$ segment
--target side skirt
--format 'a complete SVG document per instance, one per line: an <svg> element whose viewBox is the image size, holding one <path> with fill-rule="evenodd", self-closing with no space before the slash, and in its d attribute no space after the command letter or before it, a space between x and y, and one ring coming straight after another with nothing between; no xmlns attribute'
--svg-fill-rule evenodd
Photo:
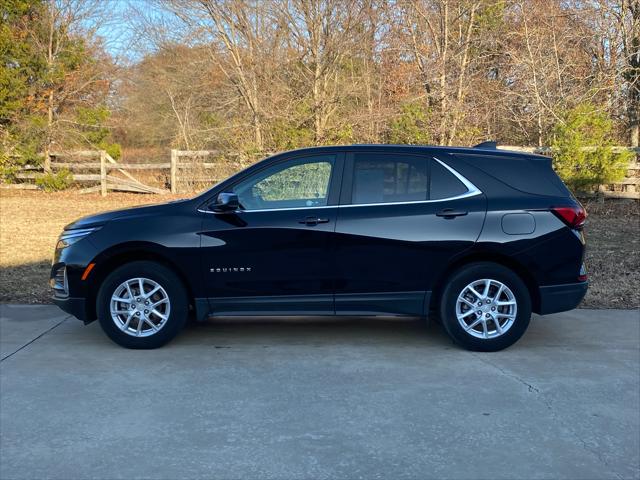
<svg viewBox="0 0 640 480"><path fill-rule="evenodd" d="M209 298L209 316L286 316L309 315L334 315L333 295L329 294L311 295L267 296L225 297Z"/></svg>
<svg viewBox="0 0 640 480"><path fill-rule="evenodd" d="M395 315L418 316L425 316L429 304L429 300L431 292L419 291L411 292L392 292L357 294L335 294L335 307L336 315L356 315L360 316L379 315Z"/></svg>
<svg viewBox="0 0 640 480"><path fill-rule="evenodd" d="M320 316L328 315L347 316L412 316L427 317L431 291L416 291L414 292L396 292L353 294L319 295L273 296L221 297L195 299L194 303L197 321L205 321L208 317L225 316Z"/></svg>

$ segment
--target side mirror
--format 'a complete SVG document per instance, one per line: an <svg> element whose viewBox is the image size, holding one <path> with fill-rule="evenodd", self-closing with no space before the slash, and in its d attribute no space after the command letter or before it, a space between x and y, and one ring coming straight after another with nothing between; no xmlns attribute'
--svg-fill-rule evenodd
<svg viewBox="0 0 640 480"><path fill-rule="evenodd" d="M221 213L232 212L236 210L240 207L239 200L237 194L228 192L224 192L219 194L217 198L215 203L210 206L213 211Z"/></svg>

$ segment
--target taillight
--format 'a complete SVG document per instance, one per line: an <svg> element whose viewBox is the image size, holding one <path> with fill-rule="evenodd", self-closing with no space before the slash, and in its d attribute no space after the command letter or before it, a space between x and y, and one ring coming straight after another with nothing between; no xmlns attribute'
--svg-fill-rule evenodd
<svg viewBox="0 0 640 480"><path fill-rule="evenodd" d="M587 215L586 210L581 206L573 206L569 207L554 207L550 210L559 218L569 227L573 229L579 230L583 228Z"/></svg>

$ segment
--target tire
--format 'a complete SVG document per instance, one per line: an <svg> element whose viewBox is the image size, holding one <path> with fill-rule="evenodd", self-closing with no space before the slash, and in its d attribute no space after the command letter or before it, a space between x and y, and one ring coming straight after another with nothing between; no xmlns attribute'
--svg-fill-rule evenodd
<svg viewBox="0 0 640 480"><path fill-rule="evenodd" d="M161 264L149 261L136 261L118 267L105 278L98 292L96 308L100 325L109 338L122 347L136 349L151 349L161 347L174 338L185 325L188 315L188 295L180 278L170 269ZM140 294L140 278L144 294Z"/></svg>
<svg viewBox="0 0 640 480"><path fill-rule="evenodd" d="M513 271L499 264L488 262L479 262L464 266L453 273L449 278L440 300L440 317L444 329L455 343L469 350L489 352L502 350L512 345L522 337L529 324L531 316L531 299L528 289L520 277ZM486 299L483 294L488 283L489 289ZM462 327L463 321L467 328ZM496 293L500 298L495 299ZM474 294L474 290L480 297Z"/></svg>

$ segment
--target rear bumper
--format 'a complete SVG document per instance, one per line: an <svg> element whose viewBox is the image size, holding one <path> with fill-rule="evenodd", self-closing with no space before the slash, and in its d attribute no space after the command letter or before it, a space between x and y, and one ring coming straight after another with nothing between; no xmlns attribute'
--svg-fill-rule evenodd
<svg viewBox="0 0 640 480"><path fill-rule="evenodd" d="M64 311L87 323L88 319L86 308L86 302L84 298L72 297L61 298L54 296L52 298L53 303L60 307Z"/></svg>
<svg viewBox="0 0 640 480"><path fill-rule="evenodd" d="M586 294L588 287L588 282L584 282L547 286L542 286L539 288L540 294L540 308L538 313L543 315L571 310L578 306Z"/></svg>

